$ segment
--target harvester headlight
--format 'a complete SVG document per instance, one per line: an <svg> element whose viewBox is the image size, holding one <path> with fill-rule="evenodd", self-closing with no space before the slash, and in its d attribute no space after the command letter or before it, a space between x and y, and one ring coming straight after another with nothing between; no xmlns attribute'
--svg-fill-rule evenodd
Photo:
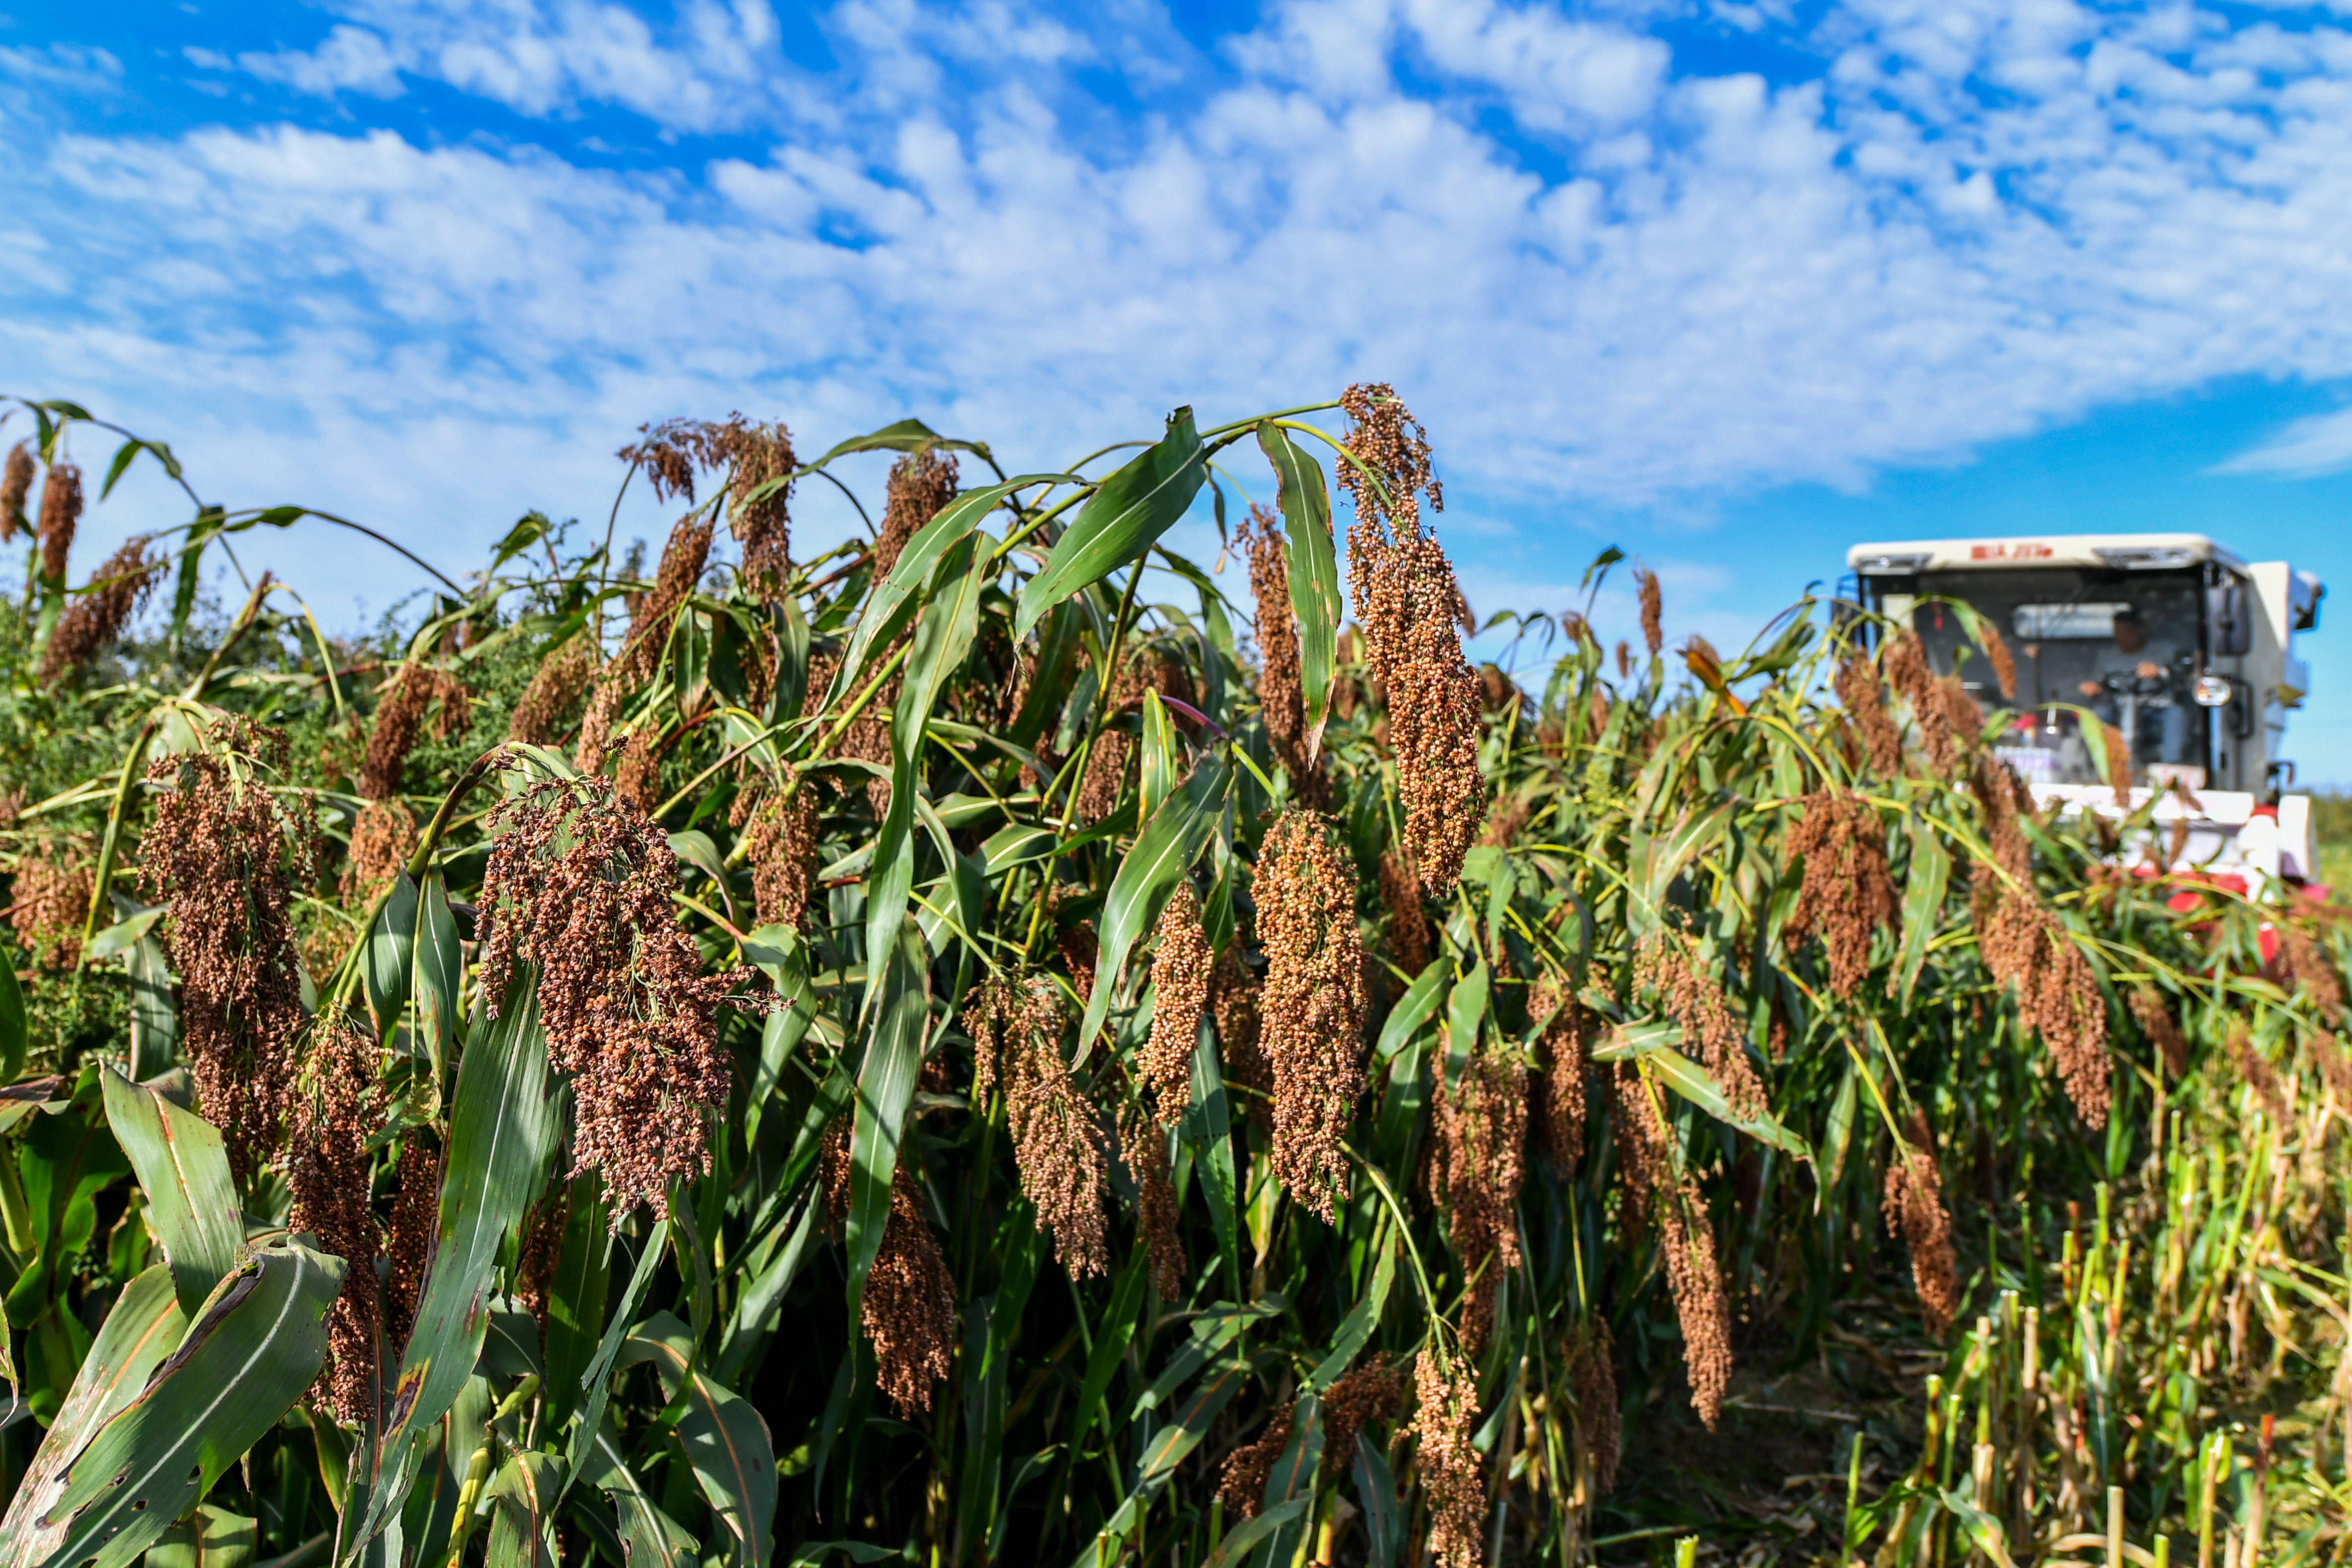
<svg viewBox="0 0 2352 1568"><path fill-rule="evenodd" d="M2194 700L2200 706L2218 709L2228 705L2232 697L2232 684L2227 678L2210 674L2199 678L2194 684L2193 691Z"/></svg>

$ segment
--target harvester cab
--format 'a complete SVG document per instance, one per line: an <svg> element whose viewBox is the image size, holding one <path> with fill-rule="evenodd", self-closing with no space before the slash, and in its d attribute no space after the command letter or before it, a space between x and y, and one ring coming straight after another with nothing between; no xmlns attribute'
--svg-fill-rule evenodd
<svg viewBox="0 0 2352 1568"><path fill-rule="evenodd" d="M2137 861L2152 853L2178 871L2241 878L2250 888L2272 879L2305 880L2314 863L2309 797L2290 793L2295 770L2280 753L2287 719L2308 690L2308 668L2294 651L2294 634L2315 627L2325 589L2315 576L2282 562L2245 563L2201 534L2121 533L1856 544L1847 554L1852 578L1841 596L1916 629L1938 676L1954 676L1986 712L2009 721L1997 753L2024 778L2038 801L2121 818L2153 803L2153 830L2127 851ZM2015 664L2015 694L2004 695L1986 658L1941 600L1961 600L1999 628ZM2118 801L2080 719L2087 711L2123 738L2130 762L2129 805Z"/></svg>

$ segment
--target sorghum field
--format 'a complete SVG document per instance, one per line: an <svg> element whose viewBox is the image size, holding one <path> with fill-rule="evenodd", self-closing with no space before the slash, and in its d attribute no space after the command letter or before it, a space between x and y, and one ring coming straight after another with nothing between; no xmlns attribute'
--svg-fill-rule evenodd
<svg viewBox="0 0 2352 1568"><path fill-rule="evenodd" d="M2317 900L2254 903L2134 868L2132 825L2044 816L1981 742L1985 721L1906 632L1803 600L1736 654L1682 638L1644 574L1642 644L1601 647L1575 605L1473 623L1448 562L1430 441L1386 385L1206 427L1191 412L1054 474L1003 475L987 447L903 422L803 460L781 425L650 426L614 477L669 500L677 520L656 562L616 558L606 527L529 517L394 631L340 639L266 575L219 606L196 590L249 530L357 525L211 499L202 465L54 402L15 410L0 538L27 540L25 595L0 614L0 834L11 948L0 975L3 1561L8 1564L1339 1563L2288 1564L2342 1561L2350 1535L2345 927ZM161 464L188 494L188 523L91 561L76 526L131 464ZM813 484L860 499L869 532L798 558L789 503ZM1224 548L1188 561L1162 537L1210 489Z"/></svg>

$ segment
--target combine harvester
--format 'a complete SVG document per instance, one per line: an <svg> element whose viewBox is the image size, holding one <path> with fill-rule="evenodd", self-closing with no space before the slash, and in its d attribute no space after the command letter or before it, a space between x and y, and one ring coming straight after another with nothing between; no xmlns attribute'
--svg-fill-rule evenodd
<svg viewBox="0 0 2352 1568"><path fill-rule="evenodd" d="M2291 794L2294 766L2279 755L2287 717L2308 690L2308 668L2293 652L2293 635L2315 627L2324 588L2316 577L2282 562L2245 563L2201 534L2120 533L1856 544L1847 554L1853 578L1840 596L1916 628L1938 675L1958 675L1978 704L2011 721L1997 752L2028 782L2037 801L2121 819L2146 809L2152 828L2126 847L2126 858L2253 892L2276 880L2301 885L2315 870L2309 796ZM2007 700L1957 617L1934 598L1959 599L1997 626L2015 658L2017 693ZM2082 729L2085 710L2126 737L2131 761L2129 805L2120 804Z"/></svg>

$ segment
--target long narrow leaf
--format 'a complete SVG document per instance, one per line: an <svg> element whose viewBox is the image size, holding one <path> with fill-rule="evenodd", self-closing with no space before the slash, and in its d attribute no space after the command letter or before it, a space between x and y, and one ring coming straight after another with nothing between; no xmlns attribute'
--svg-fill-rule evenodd
<svg viewBox="0 0 2352 1568"><path fill-rule="evenodd" d="M1046 611L1124 563L1135 561L1189 509L1207 474L1201 440L1189 405L1171 414L1163 438L1104 480L1053 548L1043 569L1022 588L1014 631L1015 639L1024 638Z"/></svg>
<svg viewBox="0 0 2352 1568"><path fill-rule="evenodd" d="M257 1251L216 1293L178 1349L156 1371L138 1397L112 1417L68 1468L63 1493L42 1518L70 1522L45 1563L120 1568L136 1558L291 1406L315 1378L326 1354L324 1315L343 1284L342 1261L310 1249L298 1238Z"/></svg>
<svg viewBox="0 0 2352 1568"><path fill-rule="evenodd" d="M194 1315L221 1279L238 1265L245 1247L245 1230L221 1133L207 1122L149 1089L131 1082L110 1068L103 1071L104 1100L110 1124L131 1162L147 1201L147 1222L163 1246L182 1311Z"/></svg>

